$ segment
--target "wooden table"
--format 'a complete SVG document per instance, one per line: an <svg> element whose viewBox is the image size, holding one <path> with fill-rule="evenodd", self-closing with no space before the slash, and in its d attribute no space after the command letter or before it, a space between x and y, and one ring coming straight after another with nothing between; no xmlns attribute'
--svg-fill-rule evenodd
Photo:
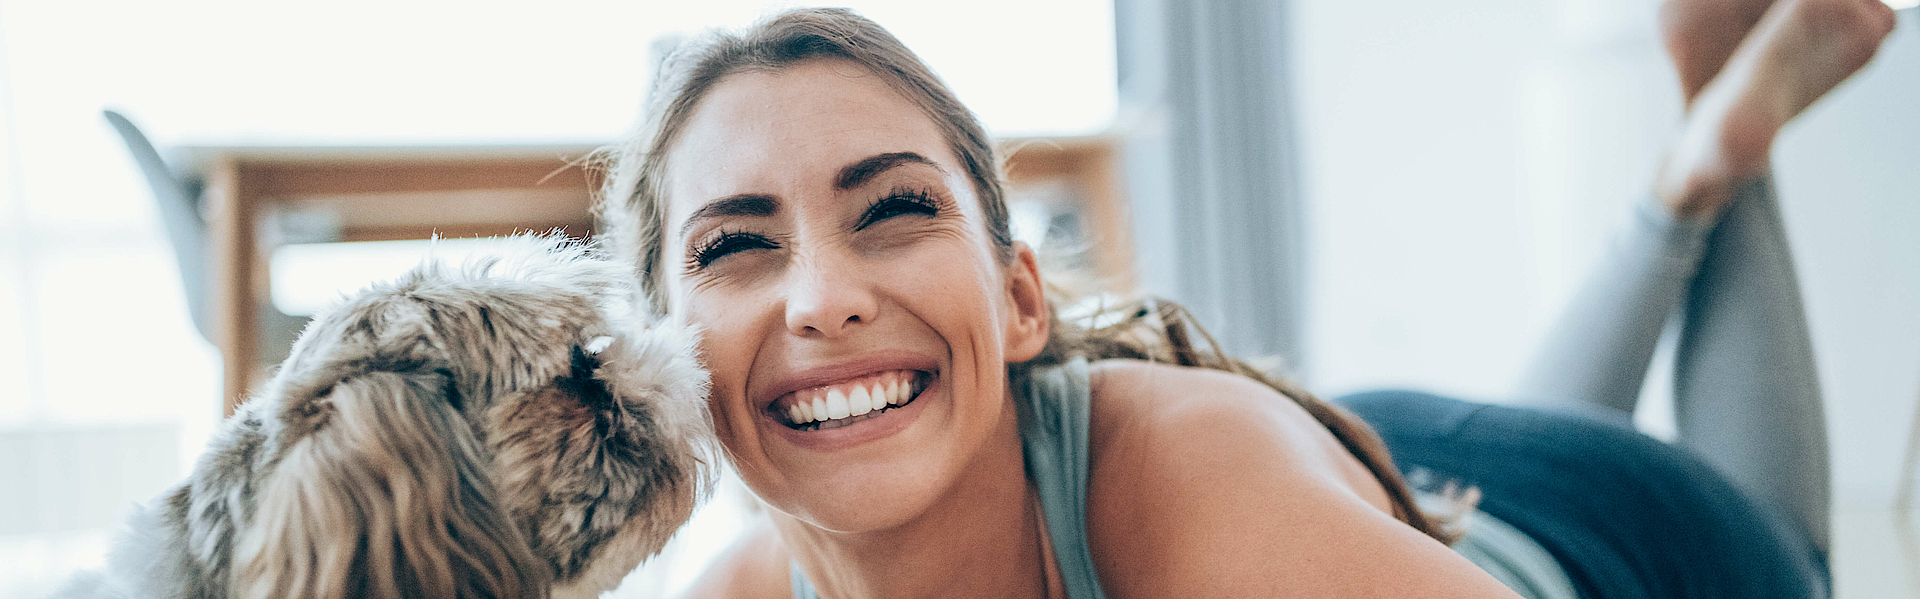
<svg viewBox="0 0 1920 599"><path fill-rule="evenodd" d="M509 145L385 147L292 146L184 147L190 164L207 179L205 197L213 243L212 294L224 369L223 395L229 415L270 365L254 363L259 352L258 308L266 301L269 277L266 258L274 250L261 234L266 219L278 210L329 214L338 222L339 241L425 239L434 234L448 238L505 235L516 231L562 229L575 236L591 234L591 197L599 179L576 162L597 148L593 145ZM1106 137L1007 140L1006 147L1018 149L1009 160L1010 200L1032 195L1050 203L1073 202L1091 234L1095 269L1103 278L1125 286L1131 281L1123 206L1115 173L1114 144Z"/></svg>

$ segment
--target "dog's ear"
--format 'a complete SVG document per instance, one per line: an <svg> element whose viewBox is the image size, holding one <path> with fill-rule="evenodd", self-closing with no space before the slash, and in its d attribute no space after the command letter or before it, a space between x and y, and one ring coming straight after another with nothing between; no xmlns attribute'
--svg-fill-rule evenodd
<svg viewBox="0 0 1920 599"><path fill-rule="evenodd" d="M314 598L359 597L394 598L538 598L547 595L551 569L533 556L523 536L501 507L487 475L484 454L470 424L459 412L448 377L439 373L370 372L345 379L310 400L288 404L279 461L261 482L253 519L236 544L233 588L237 597Z"/></svg>
<svg viewBox="0 0 1920 599"><path fill-rule="evenodd" d="M708 485L710 462L704 461L710 440L704 407L708 378L694 357L691 331L661 329L608 338L571 350L571 372L547 387L501 401L487 413L488 441L504 503L529 534L537 554L553 559L554 597L593 597L613 588L646 557L656 554L686 521Z"/></svg>
<svg viewBox="0 0 1920 599"><path fill-rule="evenodd" d="M488 412L488 439L503 503L528 534L536 554L552 560L555 597L594 597L617 586L622 577L659 549L688 517L696 501L695 465L678 458L689 450L662 436L654 413L623 404L594 374L599 361L581 349L574 348L572 373L556 379L552 385L507 399Z"/></svg>

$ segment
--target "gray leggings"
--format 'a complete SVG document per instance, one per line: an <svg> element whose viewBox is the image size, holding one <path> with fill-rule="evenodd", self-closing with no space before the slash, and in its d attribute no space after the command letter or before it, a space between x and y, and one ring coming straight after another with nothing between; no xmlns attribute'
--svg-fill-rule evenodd
<svg viewBox="0 0 1920 599"><path fill-rule="evenodd" d="M1642 205L1627 232L1587 282L1537 354L1518 391L1528 401L1546 405L1596 407L1630 415L1634 411L1655 347L1670 317L1679 317L1674 396L1679 445L1692 449L1754 497L1795 519L1821 553L1829 548L1829 463L1823 406L1798 286L1771 179L1760 179L1741 187L1716 221L1675 219L1653 201Z"/></svg>

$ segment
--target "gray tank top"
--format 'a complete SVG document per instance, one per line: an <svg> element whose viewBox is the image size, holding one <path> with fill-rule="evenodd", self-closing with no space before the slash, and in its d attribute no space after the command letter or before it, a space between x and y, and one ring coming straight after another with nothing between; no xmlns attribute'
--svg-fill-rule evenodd
<svg viewBox="0 0 1920 599"><path fill-rule="evenodd" d="M1106 599L1097 578L1086 531L1086 492L1089 480L1091 390L1086 359L1076 358L1062 365L1033 371L1014 399L1020 421L1027 474L1036 487L1055 558L1069 599ZM1545 550L1524 535L1485 514L1475 513L1480 519L1456 549L1524 596L1533 599L1571 599L1576 596L1564 572ZM818 599L817 593L796 564L789 569L794 599Z"/></svg>

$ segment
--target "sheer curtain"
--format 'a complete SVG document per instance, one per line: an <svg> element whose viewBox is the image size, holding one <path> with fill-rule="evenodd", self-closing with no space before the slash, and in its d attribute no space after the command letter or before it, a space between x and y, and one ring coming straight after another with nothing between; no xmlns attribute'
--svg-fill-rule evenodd
<svg viewBox="0 0 1920 599"><path fill-rule="evenodd" d="M1177 299L1192 310L1228 350L1242 355L1278 358L1293 370L1301 367L1301 270L1304 241L1290 57L1289 2L1224 0L1117 0L1116 5L1126 186L1130 192L1140 291Z"/></svg>

